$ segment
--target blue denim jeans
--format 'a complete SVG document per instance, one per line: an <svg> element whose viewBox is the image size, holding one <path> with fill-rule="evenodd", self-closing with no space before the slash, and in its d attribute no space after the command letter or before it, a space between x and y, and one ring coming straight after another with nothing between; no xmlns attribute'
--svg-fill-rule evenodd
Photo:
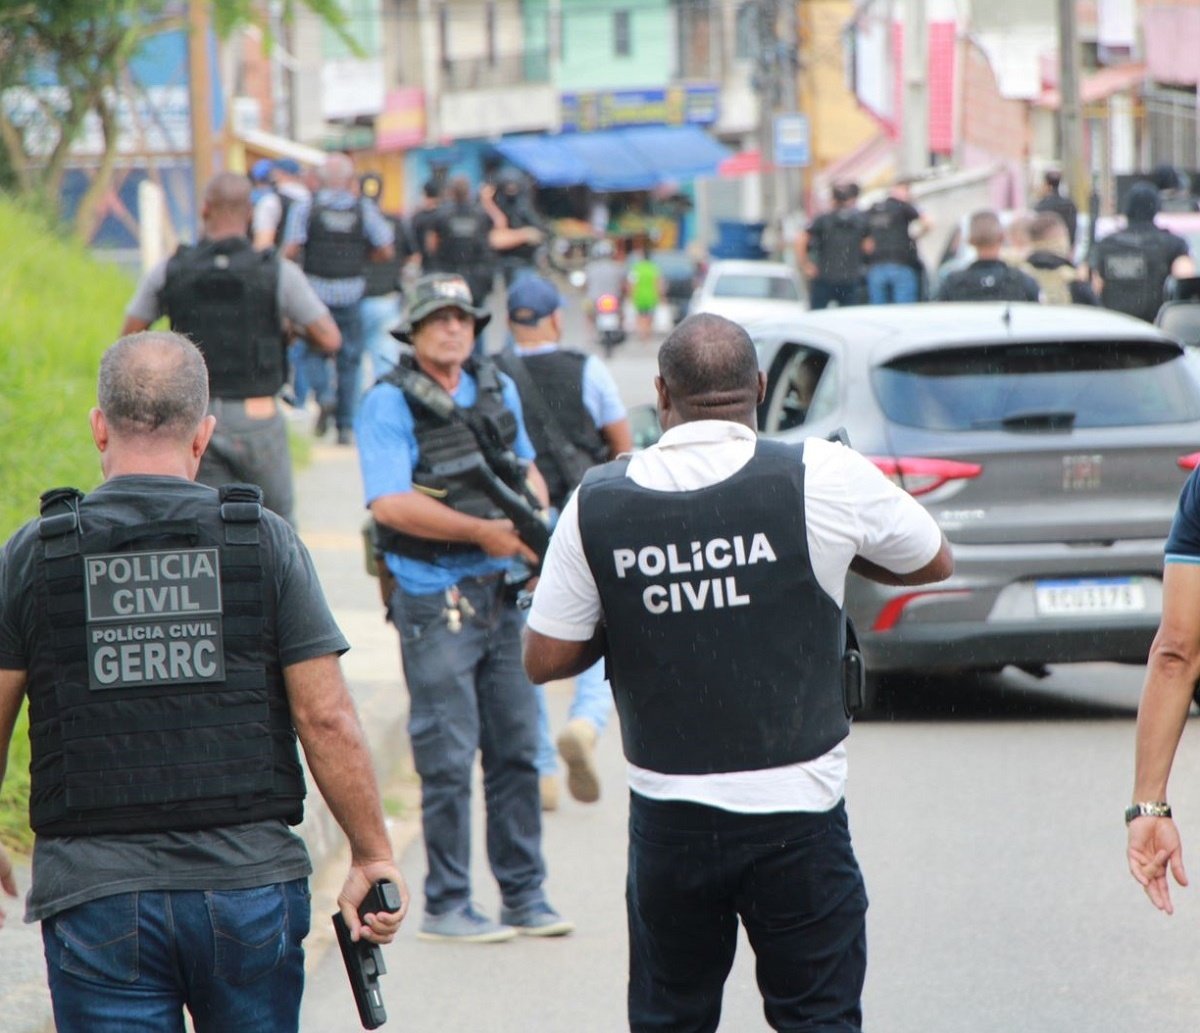
<svg viewBox="0 0 1200 1033"><path fill-rule="evenodd" d="M734 960L739 917L756 956L756 974L767 1020L773 1029L852 1033L861 1031L861 998L866 962L865 915L868 901L850 839L844 803L825 813L739 814L691 803L652 800L631 792L626 896L629 931L629 1024L632 1032L710 1033L718 1028L724 984Z"/></svg>
<svg viewBox="0 0 1200 1033"><path fill-rule="evenodd" d="M335 422L338 430L352 430L361 391L361 365L364 346L361 301L347 306L329 306L329 311L342 334L342 345L333 358L311 346L307 347L303 360L305 379L321 405L335 405ZM337 379L331 382L330 371L333 365Z"/></svg>
<svg viewBox="0 0 1200 1033"><path fill-rule="evenodd" d="M422 819L428 869L425 884L425 912L435 915L454 910L470 901L470 844L472 775L477 751L482 757L487 855L506 907L518 908L544 900L540 801L535 757L537 720L536 696L522 666L520 636L523 618L514 604L505 600L502 574L483 578L465 578L457 585L471 608L463 607L460 630L452 631L447 619L445 593L412 595L397 587L390 600L389 617L400 633L403 666L410 698L409 731L415 766L421 779Z"/></svg>
<svg viewBox="0 0 1200 1033"><path fill-rule="evenodd" d="M41 924L57 1033L184 1033L183 1009L190 1011L197 1033L227 1033L232 1030L285 1033L297 1030L304 979L303 940L310 926L310 901L306 879L249 889L221 891L144 891L104 897L61 912Z"/></svg>
<svg viewBox="0 0 1200 1033"><path fill-rule="evenodd" d="M599 734L606 727L614 706L610 684L604 677L604 660L600 661L576 677L568 719L584 718L594 725ZM539 709L538 744L536 763L539 775L555 774L558 770L558 757L551 731L544 685L536 688Z"/></svg>
<svg viewBox="0 0 1200 1033"><path fill-rule="evenodd" d="M362 336L365 343L365 351L371 358L373 380L377 380L397 366L400 342L389 333L400 321L400 301L397 292L378 296L364 297L361 303L361 312L363 325Z"/></svg>
<svg viewBox="0 0 1200 1033"><path fill-rule="evenodd" d="M868 266L867 273L868 296L870 304L905 303L917 302L919 294L919 278L917 270L911 266L898 263L879 263Z"/></svg>

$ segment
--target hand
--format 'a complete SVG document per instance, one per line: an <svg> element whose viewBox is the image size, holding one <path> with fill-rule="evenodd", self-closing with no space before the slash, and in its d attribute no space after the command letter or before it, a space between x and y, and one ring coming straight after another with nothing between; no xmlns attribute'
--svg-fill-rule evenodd
<svg viewBox="0 0 1200 1033"><path fill-rule="evenodd" d="M806 278L813 279L818 276L818 267L812 262L806 260L802 266L802 270Z"/></svg>
<svg viewBox="0 0 1200 1033"><path fill-rule="evenodd" d="M386 944L392 941L408 911L410 896L404 877L391 860L381 860L352 865L349 874L337 899L339 909L350 931L352 941L364 939L377 944ZM399 888L401 899L401 908L395 912L368 913L365 923L359 919L358 908L375 882L383 879L389 880Z"/></svg>
<svg viewBox="0 0 1200 1033"><path fill-rule="evenodd" d="M1168 868L1178 885L1186 886L1188 882L1183 863L1181 839L1175 822L1170 818L1143 816L1134 819L1129 825L1127 855L1130 872L1143 889L1154 906L1169 915L1173 912L1167 875Z"/></svg>
<svg viewBox="0 0 1200 1033"><path fill-rule="evenodd" d="M540 558L518 536L511 521L503 519L483 521L475 541L480 548L490 556L498 558L519 556L535 566Z"/></svg>
<svg viewBox="0 0 1200 1033"><path fill-rule="evenodd" d="M0 886L9 897L17 898L17 889L13 867L11 862L4 850L0 846ZM0 927L4 926L5 915L4 908L0 908Z"/></svg>

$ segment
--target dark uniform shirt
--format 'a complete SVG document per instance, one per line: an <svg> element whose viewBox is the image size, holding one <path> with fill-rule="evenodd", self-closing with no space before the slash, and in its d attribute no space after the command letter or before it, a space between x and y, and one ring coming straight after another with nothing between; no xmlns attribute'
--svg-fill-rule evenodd
<svg viewBox="0 0 1200 1033"><path fill-rule="evenodd" d="M1188 245L1184 239L1150 223L1139 223L1102 239L1096 244L1092 266L1103 282L1100 301L1105 307L1153 322L1164 299L1164 287L1175 259L1188 254Z"/></svg>

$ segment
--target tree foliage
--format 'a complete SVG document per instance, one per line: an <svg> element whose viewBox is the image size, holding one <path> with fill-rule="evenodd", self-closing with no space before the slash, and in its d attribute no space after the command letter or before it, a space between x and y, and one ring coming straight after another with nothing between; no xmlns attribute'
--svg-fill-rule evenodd
<svg viewBox="0 0 1200 1033"><path fill-rule="evenodd" d="M77 233L88 235L95 204L108 189L117 155L117 103L129 92L128 63L150 36L186 25L186 0L0 0L0 185L48 213L55 213L71 153L91 123L99 127L100 146L97 171L74 220ZM222 37L249 23L267 27L263 0L191 0L209 3L214 27ZM307 8L347 39L345 16L338 0L283 0L284 19L291 19L300 7Z"/></svg>

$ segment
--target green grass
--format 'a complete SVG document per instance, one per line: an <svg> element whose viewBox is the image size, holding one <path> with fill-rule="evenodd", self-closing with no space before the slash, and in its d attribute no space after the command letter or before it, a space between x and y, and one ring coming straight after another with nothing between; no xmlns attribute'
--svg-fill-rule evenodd
<svg viewBox="0 0 1200 1033"><path fill-rule="evenodd" d="M80 245L64 241L43 222L0 197L0 380L0 541L5 540L20 526L37 515L39 493L54 486L71 485L87 491L101 480L98 457L88 430L88 412L95 402L97 368L103 350L116 339L134 283L120 270L92 259ZM32 841L27 822L29 749L24 712L14 734L0 801L0 842L22 849Z"/></svg>

